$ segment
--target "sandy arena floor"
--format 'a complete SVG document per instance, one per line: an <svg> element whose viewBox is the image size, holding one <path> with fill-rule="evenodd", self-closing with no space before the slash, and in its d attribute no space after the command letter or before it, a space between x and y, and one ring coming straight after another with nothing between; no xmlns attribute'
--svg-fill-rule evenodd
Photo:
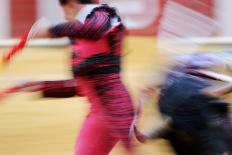
<svg viewBox="0 0 232 155"><path fill-rule="evenodd" d="M0 155L72 155L74 143L82 122L88 111L88 107L84 98L57 99L40 99L38 93L22 93L12 95L4 100L0 101ZM43 80L68 78L70 74L68 63L69 55L64 48L33 48L25 48L22 54L18 55L6 70L1 73L0 80L1 84L0 89L25 80ZM134 37L126 40L124 51L125 55L123 59L123 68L122 72L123 78L135 101L139 94L139 90L150 83L158 82L159 77L154 74L159 68L158 66L166 60L155 52L155 38ZM137 155L171 155L173 154L165 141L159 140L154 142L150 142L145 144L137 144L136 149ZM147 130L151 124L160 122L159 113L155 110L155 106L151 102L155 101L155 93L150 102L145 105L145 109L139 125L142 130ZM119 144L110 155L118 155L122 154L122 149ZM5 49L1 49L3 52Z"/></svg>

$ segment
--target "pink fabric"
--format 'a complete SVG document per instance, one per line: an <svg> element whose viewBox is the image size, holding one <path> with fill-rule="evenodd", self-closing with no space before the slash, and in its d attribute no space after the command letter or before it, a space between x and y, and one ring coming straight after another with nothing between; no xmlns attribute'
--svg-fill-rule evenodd
<svg viewBox="0 0 232 155"><path fill-rule="evenodd" d="M78 39L71 47L72 48L72 52L77 56L73 58L72 59L72 66L77 66L82 62L86 60L88 58L90 58L95 55L106 55L111 53L111 49L110 49L107 36L104 36L104 37L98 40L99 41L94 41L82 39ZM94 66L95 68L99 67L108 66L112 66L112 64L98 64ZM118 53L117 55L119 55Z"/></svg>
<svg viewBox="0 0 232 155"><path fill-rule="evenodd" d="M116 143L117 143L118 139L114 138L110 133L111 133L109 129L106 124L100 122L104 122L104 119L102 119L102 116L96 113L91 113L86 119L83 125L78 138L75 146L75 150L74 155L108 155Z"/></svg>
<svg viewBox="0 0 232 155"><path fill-rule="evenodd" d="M90 117L96 116L100 118L97 119L101 119L101 121L97 120L96 124L105 126L107 128L104 132L112 137L111 141L119 140L123 143L124 147L129 150L131 149L131 140L129 136L130 129L132 124L134 113L132 102L128 92L121 81L119 74L99 74L101 75L88 76L84 77L80 77L77 79L80 84L80 88L88 99L90 104ZM94 136L96 135L92 134L92 140L101 135ZM91 120L94 122L94 119ZM87 130L89 129L84 128Z"/></svg>
<svg viewBox="0 0 232 155"><path fill-rule="evenodd" d="M114 66L120 68L121 47L125 29L122 23L118 23L118 25L112 27L112 20L117 19L115 20L121 21L119 17L114 9L106 5L95 8L88 16L83 24L79 22L59 24L49 29L52 36L57 37L67 36L71 38L72 42L72 68L78 84L80 84L80 92L86 96L90 104L90 113L87 119L85 120L75 147L75 155L107 155L110 151L117 141L121 141L127 150L131 150L131 139L129 135L134 115L134 112L131 99L129 94L122 82L120 76L119 71L112 72L112 74L102 74L102 72L95 73L91 72L95 69L102 69L103 66ZM111 60L112 57L115 61Z"/></svg>
<svg viewBox="0 0 232 155"><path fill-rule="evenodd" d="M107 54L107 52L108 54L110 50L109 47L107 37L104 37L96 41L89 40L83 39L79 39L75 42L78 42L74 45L76 49L79 53L81 53L80 57L82 57L86 58L96 54L103 53Z"/></svg>

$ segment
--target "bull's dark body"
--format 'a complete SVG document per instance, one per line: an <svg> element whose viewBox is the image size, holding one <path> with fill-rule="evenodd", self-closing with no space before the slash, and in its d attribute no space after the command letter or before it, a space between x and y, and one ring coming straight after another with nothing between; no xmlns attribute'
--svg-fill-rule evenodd
<svg viewBox="0 0 232 155"><path fill-rule="evenodd" d="M178 155L220 155L226 152L232 155L232 127L231 122L229 116L229 110L228 103L219 101L219 99L207 96L201 93L200 89L201 90L211 85L208 79L203 78L187 74L182 70L181 71L178 69L168 75L165 83L160 96L159 103L160 111L162 115L169 116L172 120L171 126L172 130L164 135L163 138L168 139L170 143Z"/></svg>

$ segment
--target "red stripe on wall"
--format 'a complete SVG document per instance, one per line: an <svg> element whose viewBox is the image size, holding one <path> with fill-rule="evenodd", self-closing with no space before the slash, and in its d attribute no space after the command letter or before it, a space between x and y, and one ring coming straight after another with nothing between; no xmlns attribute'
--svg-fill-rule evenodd
<svg viewBox="0 0 232 155"><path fill-rule="evenodd" d="M215 7L214 0L197 0L199 1L195 0L173 0L176 1L178 3L179 3L187 7L196 11L205 15L209 17L214 18L214 9Z"/></svg>
<svg viewBox="0 0 232 155"><path fill-rule="evenodd" d="M31 26L34 22L36 18L36 0L10 0L11 12L11 37L17 37L21 36L24 32L29 30Z"/></svg>

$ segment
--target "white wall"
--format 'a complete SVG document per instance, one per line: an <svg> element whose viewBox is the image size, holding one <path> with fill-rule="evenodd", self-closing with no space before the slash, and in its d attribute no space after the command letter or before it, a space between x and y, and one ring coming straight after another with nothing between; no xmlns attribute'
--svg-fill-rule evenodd
<svg viewBox="0 0 232 155"><path fill-rule="evenodd" d="M0 0L0 12L1 10L0 17L0 38L8 38L10 35L10 11L9 7L10 9L9 5L10 1L8 0Z"/></svg>
<svg viewBox="0 0 232 155"><path fill-rule="evenodd" d="M55 24L63 20L64 19L64 15L63 15L61 7L59 5L58 0L37 0L37 17L39 18L44 17L48 19L52 24Z"/></svg>
<svg viewBox="0 0 232 155"><path fill-rule="evenodd" d="M159 10L158 11L159 5L159 0L101 0L101 3L106 3L112 6L116 7L124 21L127 27L133 29L142 29L148 26L153 22L157 15Z"/></svg>
<svg viewBox="0 0 232 155"><path fill-rule="evenodd" d="M225 36L232 36L232 0L215 0L216 10L216 19L219 23L219 24L221 27L220 35Z"/></svg>

